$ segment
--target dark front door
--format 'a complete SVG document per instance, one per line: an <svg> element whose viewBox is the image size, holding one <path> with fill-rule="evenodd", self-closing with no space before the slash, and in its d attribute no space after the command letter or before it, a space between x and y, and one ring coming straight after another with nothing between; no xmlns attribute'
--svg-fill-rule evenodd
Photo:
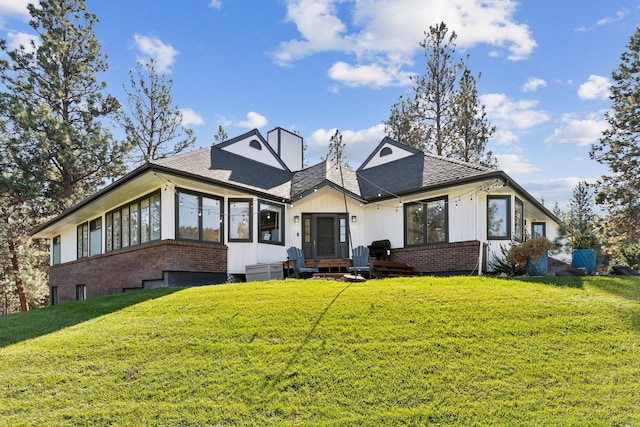
<svg viewBox="0 0 640 427"><path fill-rule="evenodd" d="M348 223L346 214L302 214L303 228L303 249L306 259L348 258Z"/></svg>

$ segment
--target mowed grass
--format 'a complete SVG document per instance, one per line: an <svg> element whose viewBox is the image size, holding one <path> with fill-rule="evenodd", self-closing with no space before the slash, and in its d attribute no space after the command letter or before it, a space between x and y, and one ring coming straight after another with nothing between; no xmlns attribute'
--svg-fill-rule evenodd
<svg viewBox="0 0 640 427"><path fill-rule="evenodd" d="M127 426L284 425L379 426L383 425L640 426L640 280L635 278L546 278L538 281L504 280L485 277L428 278L424 277L352 283L292 280L221 285L173 291L144 291L117 310L96 311L96 317L48 328L41 336L30 332L23 341L16 327L0 349L0 425L110 425ZM54 323L69 310L91 313L95 304L116 307L120 298L133 298L128 293L58 306L0 319L0 331L9 322L21 322L29 331L42 316Z"/></svg>

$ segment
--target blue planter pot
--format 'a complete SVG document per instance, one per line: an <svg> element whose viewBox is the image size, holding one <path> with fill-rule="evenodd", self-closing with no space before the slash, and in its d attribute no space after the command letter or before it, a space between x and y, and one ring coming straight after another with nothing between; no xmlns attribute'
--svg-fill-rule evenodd
<svg viewBox="0 0 640 427"><path fill-rule="evenodd" d="M543 254L535 258L528 258L526 263L525 268L527 275L532 276L545 276L548 272L548 251Z"/></svg>
<svg viewBox="0 0 640 427"><path fill-rule="evenodd" d="M575 249L572 253L572 268L585 268L588 275L592 275L595 270L596 260L596 253L594 249Z"/></svg>

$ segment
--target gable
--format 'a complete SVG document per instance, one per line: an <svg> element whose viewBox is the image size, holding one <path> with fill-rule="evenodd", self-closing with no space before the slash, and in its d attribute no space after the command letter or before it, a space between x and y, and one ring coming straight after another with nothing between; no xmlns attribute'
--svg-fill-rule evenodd
<svg viewBox="0 0 640 427"><path fill-rule="evenodd" d="M419 151L413 148L395 141L386 136L371 154L363 163L358 170L359 171L396 161L413 155L419 153Z"/></svg>
<svg viewBox="0 0 640 427"><path fill-rule="evenodd" d="M226 141L220 144L216 145L217 148L272 167L286 171L289 170L272 148L256 129L234 138Z"/></svg>

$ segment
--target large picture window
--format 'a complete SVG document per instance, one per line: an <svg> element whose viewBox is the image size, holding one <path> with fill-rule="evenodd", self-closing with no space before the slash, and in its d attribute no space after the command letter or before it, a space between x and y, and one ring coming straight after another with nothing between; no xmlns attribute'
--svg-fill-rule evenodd
<svg viewBox="0 0 640 427"><path fill-rule="evenodd" d="M258 223L258 241L262 243L278 244L283 245L284 243L284 206L282 205L260 200L259 202Z"/></svg>
<svg viewBox="0 0 640 427"><path fill-rule="evenodd" d="M253 233L252 207L253 203L251 199L230 199L228 208L229 216L229 241L248 242L253 241L252 235Z"/></svg>
<svg viewBox="0 0 640 427"><path fill-rule="evenodd" d="M511 239L510 214L510 196L487 196L487 235L488 239Z"/></svg>
<svg viewBox="0 0 640 427"><path fill-rule="evenodd" d="M405 233L405 246L416 246L437 243L448 242L448 205L446 196L441 198L434 199L413 203L407 203L404 205Z"/></svg>
<svg viewBox="0 0 640 427"><path fill-rule="evenodd" d="M110 251L118 249L141 244L160 239L160 223L161 204L160 193L153 193L108 213L105 218L106 251Z"/></svg>
<svg viewBox="0 0 640 427"><path fill-rule="evenodd" d="M222 199L220 198L188 191L180 190L176 193L177 201L177 206L176 235L178 239L191 240L218 243L223 243L223 210Z"/></svg>

